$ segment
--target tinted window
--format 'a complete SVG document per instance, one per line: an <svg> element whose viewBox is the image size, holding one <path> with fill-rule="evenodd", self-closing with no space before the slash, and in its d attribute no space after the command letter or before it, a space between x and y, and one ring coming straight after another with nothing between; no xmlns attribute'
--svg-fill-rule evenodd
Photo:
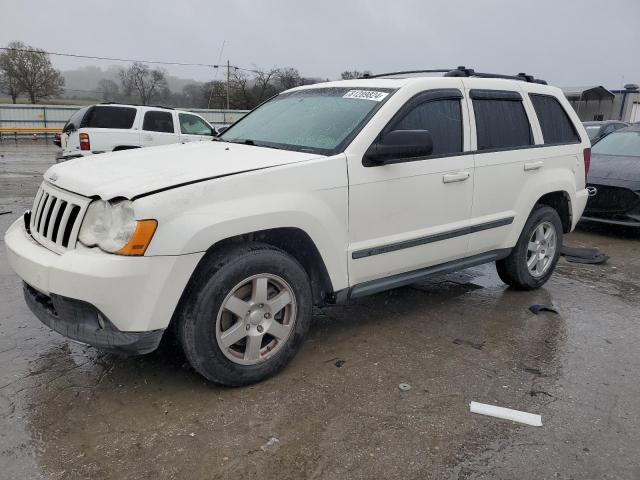
<svg viewBox="0 0 640 480"><path fill-rule="evenodd" d="M179 113L179 120L181 133L186 134L212 136L212 130L210 126L203 120L199 117L194 115Z"/></svg>
<svg viewBox="0 0 640 480"><path fill-rule="evenodd" d="M66 132L76 130L81 127L82 120L87 111L89 107L85 107L78 110L71 116L63 128L63 131Z"/></svg>
<svg viewBox="0 0 640 480"><path fill-rule="evenodd" d="M128 107L98 106L94 106L89 109L82 122L82 127L96 128L130 129L133 125L136 114L136 109Z"/></svg>
<svg viewBox="0 0 640 480"><path fill-rule="evenodd" d="M145 113L143 125L143 130L168 133L174 133L174 127L172 114L168 112L158 111L149 111Z"/></svg>
<svg viewBox="0 0 640 480"><path fill-rule="evenodd" d="M416 106L392 126L390 130L413 130L418 129L430 131L433 139L433 155L462 152L462 122L460 101L456 99L443 99L424 102Z"/></svg>
<svg viewBox="0 0 640 480"><path fill-rule="evenodd" d="M474 98L473 102L476 124L478 150L498 149L527 146L532 144L532 137L529 122L521 100L503 99L497 98L493 99Z"/></svg>
<svg viewBox="0 0 640 480"><path fill-rule="evenodd" d="M535 110L542 130L544 144L570 143L579 142L579 137L572 123L564 109L557 99L552 96L535 94L529 94Z"/></svg>

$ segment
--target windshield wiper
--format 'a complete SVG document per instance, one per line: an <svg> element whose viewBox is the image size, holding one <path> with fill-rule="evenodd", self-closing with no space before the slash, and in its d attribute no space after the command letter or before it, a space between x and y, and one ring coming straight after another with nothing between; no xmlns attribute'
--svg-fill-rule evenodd
<svg viewBox="0 0 640 480"><path fill-rule="evenodd" d="M235 140L228 142L231 143L242 144L246 145L275 149L282 149L282 148L268 144L258 143L251 139L237 139L239 140Z"/></svg>

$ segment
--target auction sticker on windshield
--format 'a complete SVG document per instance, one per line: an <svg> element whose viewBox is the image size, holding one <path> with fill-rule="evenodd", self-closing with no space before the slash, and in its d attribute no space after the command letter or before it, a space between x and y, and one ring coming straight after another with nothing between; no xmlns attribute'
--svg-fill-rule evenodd
<svg viewBox="0 0 640 480"><path fill-rule="evenodd" d="M342 97L345 98L363 99L370 100L378 102L382 101L388 94L388 92L373 91L367 90L350 90Z"/></svg>

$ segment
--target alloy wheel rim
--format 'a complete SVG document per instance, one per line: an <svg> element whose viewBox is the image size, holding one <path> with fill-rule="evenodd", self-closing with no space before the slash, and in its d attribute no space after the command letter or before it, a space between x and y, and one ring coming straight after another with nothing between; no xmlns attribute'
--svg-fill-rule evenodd
<svg viewBox="0 0 640 480"><path fill-rule="evenodd" d="M530 274L534 277L538 278L546 274L549 270L554 260L557 246L557 235L556 230L553 224L549 222L542 222L536 228L529 239L527 251L527 267Z"/></svg>
<svg viewBox="0 0 640 480"><path fill-rule="evenodd" d="M235 363L246 365L255 365L273 357L284 346L294 330L297 314L295 296L291 287L285 280L276 275L264 273L249 277L236 285L225 298L218 313L216 323L216 340L219 347L226 357Z"/></svg>

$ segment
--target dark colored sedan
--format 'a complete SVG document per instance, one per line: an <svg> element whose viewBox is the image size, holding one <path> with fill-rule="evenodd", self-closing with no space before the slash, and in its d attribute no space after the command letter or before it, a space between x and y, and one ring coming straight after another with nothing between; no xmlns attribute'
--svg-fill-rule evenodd
<svg viewBox="0 0 640 480"><path fill-rule="evenodd" d="M640 126L630 126L610 134L594 145L592 149L591 164L587 179L587 183L592 195L589 199L582 220L629 226L635 226L640 227Z"/></svg>
<svg viewBox="0 0 640 480"><path fill-rule="evenodd" d="M596 121L582 122L592 143L593 144L613 132L626 127L630 125L624 122L612 120L605 121Z"/></svg>

